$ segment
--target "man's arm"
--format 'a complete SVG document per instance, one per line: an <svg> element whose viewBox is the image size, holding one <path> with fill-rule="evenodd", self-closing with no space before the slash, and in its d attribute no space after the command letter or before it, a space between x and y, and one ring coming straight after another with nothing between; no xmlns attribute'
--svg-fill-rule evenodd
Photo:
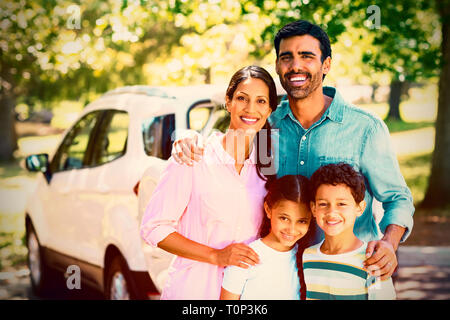
<svg viewBox="0 0 450 320"><path fill-rule="evenodd" d="M180 138L175 141L172 146L172 150L171 154L173 158L177 163L192 166L194 161L200 161L203 155L204 149L204 145L203 136L194 130L187 130L182 133Z"/></svg>
<svg viewBox="0 0 450 320"><path fill-rule="evenodd" d="M379 224L380 230L384 235L381 240L369 242L366 253L366 266L376 270L383 280L390 277L398 264L395 253L398 247L399 243L405 241L411 231L413 224L412 216L414 212L413 200L411 194L401 173L396 156L392 149L389 132L385 124L380 120L375 122L368 132L362 151L361 162L361 171L368 181L369 185L374 197L383 204L384 214Z"/></svg>

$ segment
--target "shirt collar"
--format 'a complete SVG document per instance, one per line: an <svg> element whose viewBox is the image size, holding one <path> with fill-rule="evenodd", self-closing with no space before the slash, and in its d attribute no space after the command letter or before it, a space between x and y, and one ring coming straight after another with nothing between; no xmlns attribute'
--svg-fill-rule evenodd
<svg viewBox="0 0 450 320"><path fill-rule="evenodd" d="M325 112L324 117L328 117L331 120L338 123L342 123L343 117L343 110L345 103L343 98L338 91L334 87L324 86L323 89L323 93L333 99L332 102ZM280 103L276 111L278 119L283 119L289 115L292 119L296 119L295 118L289 105L289 100L285 100Z"/></svg>
<svg viewBox="0 0 450 320"><path fill-rule="evenodd" d="M342 123L343 119L343 110L345 103L344 99L336 89L336 88L326 86L328 87L323 87L323 93L333 99L330 105L327 109L325 114L329 119L333 121L338 123Z"/></svg>

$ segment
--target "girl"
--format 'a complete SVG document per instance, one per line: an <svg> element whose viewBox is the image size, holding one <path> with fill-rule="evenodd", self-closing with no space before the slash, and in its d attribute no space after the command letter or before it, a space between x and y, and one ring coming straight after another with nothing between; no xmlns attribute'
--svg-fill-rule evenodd
<svg viewBox="0 0 450 320"><path fill-rule="evenodd" d="M230 123L228 131L223 135L213 135L206 147L203 160L191 167L178 164L171 158L152 196L142 220L141 235L146 242L177 255L169 269L169 274L160 299L218 299L223 277L223 267L233 265L245 268L258 262L258 255L247 244L257 237L262 218L265 179L261 172L263 167L260 156L268 156L259 151L261 143L268 143L266 150L271 150L270 134L266 139L260 139L260 129L271 131L266 119L277 106L277 96L275 84L269 73L261 67L249 66L240 70L232 77L226 93L226 107L230 115Z"/></svg>
<svg viewBox="0 0 450 320"><path fill-rule="evenodd" d="M221 299L228 300L244 299L248 300L253 299L273 300L277 299L290 300L300 300L300 280L296 256L299 240L303 238L302 243L306 238L311 239L311 232L308 231L311 219L311 214L308 203L307 190L307 179L299 175L288 175L268 183L268 192L264 200L264 209L266 216L261 228L260 234L261 238L253 242L249 245L259 256L260 263L247 269L232 266L226 268L221 292Z"/></svg>

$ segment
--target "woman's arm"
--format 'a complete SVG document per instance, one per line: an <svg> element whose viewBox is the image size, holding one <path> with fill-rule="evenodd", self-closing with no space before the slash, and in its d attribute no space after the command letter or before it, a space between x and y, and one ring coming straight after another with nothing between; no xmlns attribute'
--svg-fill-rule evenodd
<svg viewBox="0 0 450 320"><path fill-rule="evenodd" d="M177 225L190 201L192 189L192 182L193 168L177 164L173 159L169 159L169 163L152 195L141 222L141 236L147 243L153 246L157 246L169 252L185 258L221 266L235 265L244 268L258 263L258 256L251 248L244 244L240 243L231 244L220 250L198 243L183 236L177 232Z"/></svg>
<svg viewBox="0 0 450 320"><path fill-rule="evenodd" d="M237 243L231 244L222 249L217 249L198 243L183 236L177 232L173 232L161 241L158 243L158 247L171 253L189 259L221 266L235 265L246 269L251 265L256 265L259 261L259 257L253 249L242 243Z"/></svg>

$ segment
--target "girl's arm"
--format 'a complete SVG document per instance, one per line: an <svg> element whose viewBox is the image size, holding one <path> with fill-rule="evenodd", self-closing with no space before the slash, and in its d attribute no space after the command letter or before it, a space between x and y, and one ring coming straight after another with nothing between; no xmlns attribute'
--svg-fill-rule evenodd
<svg viewBox="0 0 450 320"><path fill-rule="evenodd" d="M235 294L228 291L222 287L221 290L220 296L220 300L240 300L240 296L239 294Z"/></svg>

